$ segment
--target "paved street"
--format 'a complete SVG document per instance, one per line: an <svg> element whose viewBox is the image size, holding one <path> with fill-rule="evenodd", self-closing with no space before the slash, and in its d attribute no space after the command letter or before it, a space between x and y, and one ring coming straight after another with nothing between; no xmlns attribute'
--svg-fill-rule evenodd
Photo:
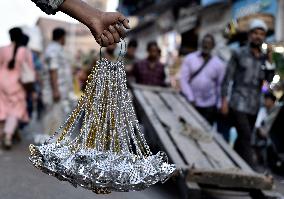
<svg viewBox="0 0 284 199"><path fill-rule="evenodd" d="M26 131L24 135L25 139L21 144L16 145L11 151L0 151L0 199L79 199L93 199L97 198L118 199L175 199L179 198L175 190L176 189L170 182L163 185L159 184L152 187L144 191L139 192L119 193L113 193L109 195L96 195L90 191L79 188L75 188L67 182L60 182L55 178L47 175L34 168L28 159L28 146L30 137ZM36 128L28 129L26 130L33 130Z"/></svg>

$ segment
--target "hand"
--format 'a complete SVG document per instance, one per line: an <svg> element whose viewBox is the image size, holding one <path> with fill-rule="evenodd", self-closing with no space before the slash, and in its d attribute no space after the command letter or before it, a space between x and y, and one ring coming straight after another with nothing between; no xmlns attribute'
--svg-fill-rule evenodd
<svg viewBox="0 0 284 199"><path fill-rule="evenodd" d="M32 92L32 98L33 102L36 102L38 99L38 94L36 92Z"/></svg>
<svg viewBox="0 0 284 199"><path fill-rule="evenodd" d="M268 133L262 128L257 129L259 130L259 134L261 138L267 138L268 137Z"/></svg>
<svg viewBox="0 0 284 199"><path fill-rule="evenodd" d="M58 102L60 99L60 94L58 90L53 90L53 100L54 102Z"/></svg>
<svg viewBox="0 0 284 199"><path fill-rule="evenodd" d="M92 33L97 42L102 46L106 46L111 45L115 43L119 43L120 42L120 38L124 38L125 36L125 30L124 28L128 29L130 28L129 24L129 20L120 13L116 12L102 12L101 16L98 18L93 18L88 26L88 27Z"/></svg>
<svg viewBox="0 0 284 199"><path fill-rule="evenodd" d="M133 66L132 64L128 64L126 65L125 66L125 70L126 72L131 73L132 72L134 67Z"/></svg>
<svg viewBox="0 0 284 199"><path fill-rule="evenodd" d="M221 106L221 112L223 115L227 115L229 112L229 107L228 103L227 98L223 98Z"/></svg>
<svg viewBox="0 0 284 199"><path fill-rule="evenodd" d="M118 12L103 12L97 9L92 7L83 1L81 0L69 0L65 1L60 5L59 10L78 20L84 24L89 28L97 42L102 46L107 46L119 42L121 38L125 38L125 28L130 30L129 21L125 16Z"/></svg>

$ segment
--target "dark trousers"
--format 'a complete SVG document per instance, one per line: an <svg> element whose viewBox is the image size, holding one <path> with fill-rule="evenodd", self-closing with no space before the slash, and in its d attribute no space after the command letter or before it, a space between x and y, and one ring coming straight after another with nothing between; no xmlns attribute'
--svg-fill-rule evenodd
<svg viewBox="0 0 284 199"><path fill-rule="evenodd" d="M230 130L232 126L232 124L231 120L230 115L223 115L223 114L219 112L218 114L217 112L217 130L223 137L228 143L230 139Z"/></svg>
<svg viewBox="0 0 284 199"><path fill-rule="evenodd" d="M253 159L253 148L251 142L251 140L252 134L256 119L256 115L249 114L231 109L230 108L230 112L232 117L233 124L238 132L238 136L235 143L234 148L237 153L251 166L254 167L255 165Z"/></svg>
<svg viewBox="0 0 284 199"><path fill-rule="evenodd" d="M214 106L210 107L195 107L196 110L211 124L209 125L213 125L216 120L217 112L217 108Z"/></svg>

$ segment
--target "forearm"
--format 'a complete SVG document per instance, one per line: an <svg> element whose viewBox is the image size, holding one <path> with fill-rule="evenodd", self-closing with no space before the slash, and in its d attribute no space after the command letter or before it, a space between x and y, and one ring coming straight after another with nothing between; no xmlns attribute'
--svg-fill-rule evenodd
<svg viewBox="0 0 284 199"><path fill-rule="evenodd" d="M125 37L125 28L130 30L129 21L125 16L118 12L103 12L89 5L82 0L31 0L47 14L54 14L58 11L64 12L66 14L76 19L88 27L99 45L106 46L111 45L115 43L119 43L121 38Z"/></svg>
<svg viewBox="0 0 284 199"><path fill-rule="evenodd" d="M185 58L181 66L180 77L180 84L182 93L187 97L188 101L193 102L194 100L193 92L192 91L191 87L189 83L191 74L190 68L191 66Z"/></svg>
<svg viewBox="0 0 284 199"><path fill-rule="evenodd" d="M222 104L222 84L224 80L226 69L225 63L224 65L222 65L221 69L218 74L218 76L216 84L217 86L216 85L217 101L217 107L220 108Z"/></svg>
<svg viewBox="0 0 284 199"><path fill-rule="evenodd" d="M230 69L229 67L231 66L228 66L226 73L226 74L222 83L221 84L221 96L222 98L226 98L228 96L228 92L230 84L230 83L232 80L232 74Z"/></svg>
<svg viewBox="0 0 284 199"><path fill-rule="evenodd" d="M192 91L191 87L188 82L184 77L181 77L180 82L181 90L182 92L186 97L188 101L193 102L194 100L193 92Z"/></svg>
<svg viewBox="0 0 284 199"><path fill-rule="evenodd" d="M237 66L237 64L238 64L235 56L233 55L229 63L228 64L224 77L223 81L221 85L221 96L223 97L227 97L229 93L229 89L232 85L232 82L234 82L234 78Z"/></svg>
<svg viewBox="0 0 284 199"><path fill-rule="evenodd" d="M54 92L58 92L58 77L57 70L50 70L50 79L51 87L53 91Z"/></svg>
<svg viewBox="0 0 284 199"><path fill-rule="evenodd" d="M97 9L92 7L86 3L81 0L66 0L59 6L59 10L79 21L84 24L88 26L92 23L92 19L95 18L100 18L102 13L101 11Z"/></svg>

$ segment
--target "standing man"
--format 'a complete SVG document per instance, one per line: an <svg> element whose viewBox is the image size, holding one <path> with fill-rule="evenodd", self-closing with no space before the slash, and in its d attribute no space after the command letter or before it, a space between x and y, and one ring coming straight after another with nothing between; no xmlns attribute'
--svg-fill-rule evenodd
<svg viewBox="0 0 284 199"><path fill-rule="evenodd" d="M43 92L42 90L43 99L47 112L45 115L44 125L46 126L45 131L49 131L46 133L53 133L59 126L61 122L65 117L68 111L68 104L70 101L70 97L73 93L73 82L71 65L64 51L65 39L66 33L64 29L60 28L53 29L52 38L53 41L47 46L44 56L44 63L43 84Z"/></svg>
<svg viewBox="0 0 284 199"><path fill-rule="evenodd" d="M218 57L211 54L211 53L215 46L215 42L214 37L210 34L206 34L202 40L201 47L201 51L197 51L190 54L185 57L181 67L180 78L181 90L187 99L206 120L212 125L216 119L216 113L218 102L220 102L221 90L221 85L225 71L225 65L223 61Z"/></svg>
<svg viewBox="0 0 284 199"><path fill-rule="evenodd" d="M251 137L255 122L257 113L260 105L261 89L265 76L264 68L266 56L261 52L261 47L266 38L267 26L262 20L256 19L252 21L251 20L248 38L248 44L233 53L227 69L223 84L222 85L222 103L221 112L225 115L229 113L232 117L233 125L237 128L238 136L234 148L245 161L252 166L254 166L253 157L253 149L251 145ZM232 86L230 100L228 102L229 91L230 84Z"/></svg>
<svg viewBox="0 0 284 199"><path fill-rule="evenodd" d="M142 60L134 65L134 69L133 73L136 81L136 83L141 84L152 86L165 86L165 76L164 65L160 62L159 57L160 59L160 50L157 43L155 42L148 42L147 47L148 56L146 59Z"/></svg>

